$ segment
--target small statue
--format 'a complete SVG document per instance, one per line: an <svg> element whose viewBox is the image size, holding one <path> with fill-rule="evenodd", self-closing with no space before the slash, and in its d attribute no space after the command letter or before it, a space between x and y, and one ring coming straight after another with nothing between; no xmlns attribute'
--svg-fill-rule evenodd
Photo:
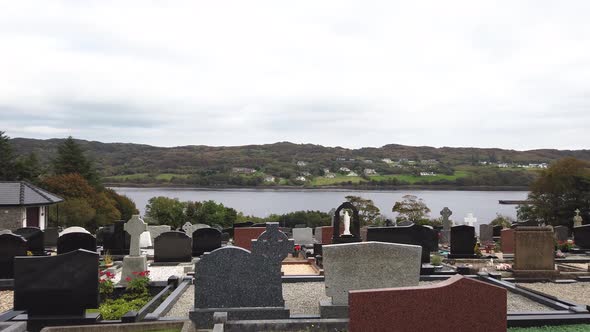
<svg viewBox="0 0 590 332"><path fill-rule="evenodd" d="M580 215L580 211L581 210L577 209L574 211L576 214L573 219L574 223L574 227L582 226L582 222L583 220L581 216Z"/></svg>
<svg viewBox="0 0 590 332"><path fill-rule="evenodd" d="M350 232L350 217L347 210L344 212L343 221L344 227L344 231L342 235L352 235Z"/></svg>

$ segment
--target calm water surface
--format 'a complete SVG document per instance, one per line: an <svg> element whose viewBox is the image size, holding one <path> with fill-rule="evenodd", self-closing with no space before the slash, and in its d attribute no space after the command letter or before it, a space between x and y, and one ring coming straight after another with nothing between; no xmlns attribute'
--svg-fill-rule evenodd
<svg viewBox="0 0 590 332"><path fill-rule="evenodd" d="M174 188L133 188L119 187L114 189L119 193L124 194L134 200L142 216L145 211L145 206L150 198L158 196L177 198L183 201L194 201L213 200L242 212L247 215L251 215L263 217L274 213L279 214L302 210L318 210L326 212L342 203L346 195L354 195L373 200L375 204L387 218L393 218L394 214L391 210L395 202L401 200L403 195L412 194L422 198L431 210L431 217L440 217L439 213L446 205L453 211L452 220L462 222L467 213L473 213L479 222L490 222L499 213L516 218L516 209L514 205L499 205L498 200L522 200L526 198L528 192L524 191L440 191L418 190L381 191L321 190L283 190L261 189L226 189L222 190Z"/></svg>

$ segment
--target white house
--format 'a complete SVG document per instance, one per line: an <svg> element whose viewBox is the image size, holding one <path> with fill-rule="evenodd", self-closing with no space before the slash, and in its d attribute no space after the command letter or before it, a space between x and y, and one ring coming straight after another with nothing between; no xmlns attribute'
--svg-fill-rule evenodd
<svg viewBox="0 0 590 332"><path fill-rule="evenodd" d="M48 206L64 201L60 197L24 181L16 181L14 182L0 182L0 229L14 230L24 227L38 227L45 230L48 218Z"/></svg>

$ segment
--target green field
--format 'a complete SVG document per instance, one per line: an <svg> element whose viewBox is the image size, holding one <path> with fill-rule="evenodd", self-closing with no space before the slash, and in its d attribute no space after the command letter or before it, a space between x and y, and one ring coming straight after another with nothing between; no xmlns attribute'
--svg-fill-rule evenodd
<svg viewBox="0 0 590 332"><path fill-rule="evenodd" d="M310 183L311 185L316 186L323 186L339 184L339 183L346 182L350 181L355 184L361 182L362 178L357 176L351 176L339 175L334 178L317 177L313 179Z"/></svg>
<svg viewBox="0 0 590 332"><path fill-rule="evenodd" d="M120 175L105 177L105 181L122 181L143 180L152 178L156 180L166 181L170 181L173 177L180 178L187 178L190 176L187 174L183 174L165 173L159 174L154 177L150 177L149 173L139 173L135 174L125 175Z"/></svg>
<svg viewBox="0 0 590 332"><path fill-rule="evenodd" d="M390 179L395 178L402 181L405 181L411 184L415 183L419 181L426 181L430 182L443 179L453 181L458 178L467 176L471 173L467 171L456 171L454 175L446 175L424 176L402 175L380 175L370 176L369 178L377 181ZM359 183L363 181L365 182L368 181L360 177L350 177L342 175L339 175L334 178L316 177L311 181L311 185L316 186L323 186L339 184L339 183L351 181L353 183Z"/></svg>

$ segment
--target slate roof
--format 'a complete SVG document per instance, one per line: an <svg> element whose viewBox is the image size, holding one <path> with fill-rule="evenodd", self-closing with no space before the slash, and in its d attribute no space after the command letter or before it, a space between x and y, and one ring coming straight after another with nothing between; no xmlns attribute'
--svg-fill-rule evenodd
<svg viewBox="0 0 590 332"><path fill-rule="evenodd" d="M0 182L0 206L39 206L55 204L63 201L63 199L56 195L44 190L25 181L9 182Z"/></svg>

